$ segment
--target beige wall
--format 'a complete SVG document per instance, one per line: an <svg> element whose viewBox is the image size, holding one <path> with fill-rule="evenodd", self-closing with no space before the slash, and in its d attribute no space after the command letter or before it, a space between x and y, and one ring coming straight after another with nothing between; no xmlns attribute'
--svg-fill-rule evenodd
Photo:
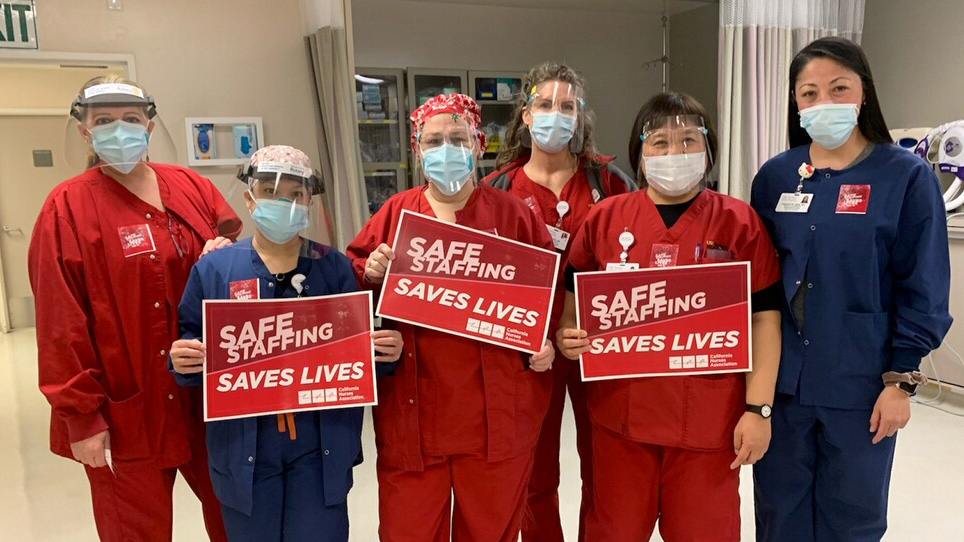
<svg viewBox="0 0 964 542"><path fill-rule="evenodd" d="M423 67L523 71L548 59L570 64L588 79L588 102L597 115L597 146L603 154L618 154L618 164L628 171L627 144L635 114L642 103L660 88L660 74L653 70L645 72L640 67L643 61L660 54L660 24L658 15L620 12L600 12L535 9L380 0L352 0L352 10L356 66L368 67Z"/></svg>
<svg viewBox="0 0 964 542"><path fill-rule="evenodd" d="M670 69L670 90L688 93L698 100L706 109L715 126L718 122L717 103L719 32L719 6L715 4L688 11L670 17L670 59L673 64Z"/></svg>
<svg viewBox="0 0 964 542"><path fill-rule="evenodd" d="M106 63L107 69L81 68L60 68L57 64L45 65L24 65L10 62L6 63L0 62L0 97L0 110L9 109L59 109L66 113L81 84L89 79L107 72L126 75L126 66L122 64Z"/></svg>
<svg viewBox="0 0 964 542"><path fill-rule="evenodd" d="M134 55L138 80L156 99L159 112L172 136L182 165L186 165L185 117L204 116L263 116L266 143L289 144L305 150L313 159L317 159L317 140L310 79L303 36L302 17L298 0L127 0L122 11L108 11L105 0L44 0L38 4L38 36L41 50L63 52L129 53ZM200 167L196 170L210 178L225 194L235 182L236 167ZM231 201L246 222L248 212L242 210L241 193L237 191Z"/></svg>

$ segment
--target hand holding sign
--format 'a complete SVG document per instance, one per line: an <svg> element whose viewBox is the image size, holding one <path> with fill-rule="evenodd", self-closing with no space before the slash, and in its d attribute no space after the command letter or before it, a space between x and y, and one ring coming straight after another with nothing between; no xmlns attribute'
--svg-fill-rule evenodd
<svg viewBox="0 0 964 542"><path fill-rule="evenodd" d="M403 340L401 335L398 331L392 330L379 330L371 333L372 341L376 354L381 354L375 356L374 361L379 362L387 362L389 363L397 361L400 357L403 346Z"/></svg>
<svg viewBox="0 0 964 542"><path fill-rule="evenodd" d="M552 362L554 358L555 351L548 339L541 350L536 354L530 356L529 365L531 369L537 372L543 372L552 368Z"/></svg>
<svg viewBox="0 0 964 542"><path fill-rule="evenodd" d="M382 243L371 253L366 261L365 276L371 283L378 284L382 283L390 261L395 259L394 251L387 244Z"/></svg>
<svg viewBox="0 0 964 542"><path fill-rule="evenodd" d="M576 360L584 353L589 351L590 343L587 332L583 330L572 328L562 328L557 331L557 345L564 356L572 360Z"/></svg>
<svg viewBox="0 0 964 542"><path fill-rule="evenodd" d="M194 339L189 340L178 340L173 343L170 349L170 354L174 370L180 374L193 374L202 372L205 355L206 350L203 343Z"/></svg>

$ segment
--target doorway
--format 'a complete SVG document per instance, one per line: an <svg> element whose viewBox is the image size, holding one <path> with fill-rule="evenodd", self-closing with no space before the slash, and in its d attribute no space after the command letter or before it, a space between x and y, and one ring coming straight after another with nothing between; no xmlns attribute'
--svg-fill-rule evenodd
<svg viewBox="0 0 964 542"><path fill-rule="evenodd" d="M34 224L47 195L61 182L80 173L82 166L75 162L67 163L65 149L66 138L80 134L68 134L68 107L80 87L91 78L108 73L133 78L133 57L129 55L46 53L20 54L0 53L0 103L0 333L35 325L33 297L27 273L27 252Z"/></svg>

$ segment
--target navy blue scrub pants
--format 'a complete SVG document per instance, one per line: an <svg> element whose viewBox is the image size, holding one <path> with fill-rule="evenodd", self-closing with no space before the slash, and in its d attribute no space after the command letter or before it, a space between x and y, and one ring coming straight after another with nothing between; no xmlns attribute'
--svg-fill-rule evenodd
<svg viewBox="0 0 964 542"><path fill-rule="evenodd" d="M318 414L314 412L302 412L295 415L297 439L291 441L289 431L279 432L276 415L262 416L258 419L257 454L253 484L253 508L250 516L229 507L221 506L225 526L230 542L293 542L297 541L348 542L348 523L347 502L334 506L325 506Z"/></svg>
<svg viewBox="0 0 964 542"><path fill-rule="evenodd" d="M896 437L887 438L875 445L871 443L873 436L869 431L871 410L849 410L804 406L793 396L777 394L772 419L772 438L768 452L754 467L755 507L757 540L761 542L820 542L841 541L852 542L879 541L885 532L888 494Z"/></svg>

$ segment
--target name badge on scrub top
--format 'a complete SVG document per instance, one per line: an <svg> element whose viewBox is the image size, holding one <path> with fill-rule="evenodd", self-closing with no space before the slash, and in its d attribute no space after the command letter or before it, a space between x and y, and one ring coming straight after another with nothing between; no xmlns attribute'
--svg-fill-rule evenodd
<svg viewBox="0 0 964 542"><path fill-rule="evenodd" d="M250 280L231 281L229 285L230 295L230 299L235 300L249 300L260 299L260 283L258 279L248 279Z"/></svg>
<svg viewBox="0 0 964 542"><path fill-rule="evenodd" d="M616 262L607 263L606 271L619 271L638 270L639 268L638 263Z"/></svg>
<svg viewBox="0 0 964 542"><path fill-rule="evenodd" d="M866 214L869 203L870 185L841 185L836 208L836 213L841 214Z"/></svg>
<svg viewBox="0 0 964 542"><path fill-rule="evenodd" d="M555 249L559 251L566 251L570 237L570 233L547 224L546 227L552 239Z"/></svg>
<svg viewBox="0 0 964 542"><path fill-rule="evenodd" d="M807 213L814 196L812 193L783 193L776 207L776 212L793 213Z"/></svg>
<svg viewBox="0 0 964 542"><path fill-rule="evenodd" d="M149 225L147 224L141 224L118 227L118 232L122 249L125 257L126 258L145 253L154 252L156 248Z"/></svg>
<svg viewBox="0 0 964 542"><path fill-rule="evenodd" d="M669 267L677 265L677 261L679 246L675 244L655 244L652 246L650 267Z"/></svg>

